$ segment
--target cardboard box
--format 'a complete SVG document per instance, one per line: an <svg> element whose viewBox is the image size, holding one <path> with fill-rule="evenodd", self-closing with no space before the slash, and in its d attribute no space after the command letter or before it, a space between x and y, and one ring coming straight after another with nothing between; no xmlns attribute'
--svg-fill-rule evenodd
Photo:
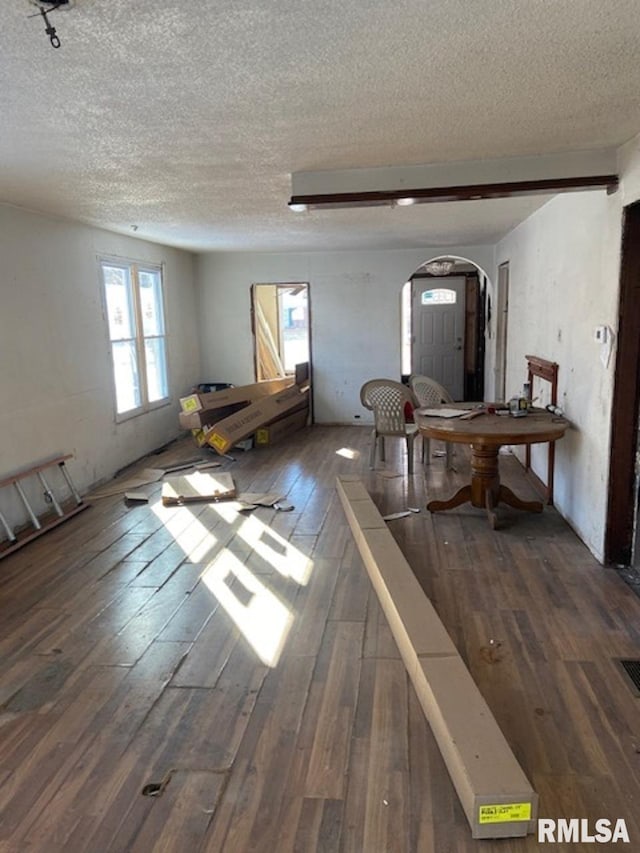
<svg viewBox="0 0 640 853"><path fill-rule="evenodd" d="M270 423L257 429L255 435L255 445L261 447L270 446L283 440L306 426L308 422L309 413L308 409L305 405L305 408Z"/></svg>
<svg viewBox="0 0 640 853"><path fill-rule="evenodd" d="M244 408L248 403L244 402L224 406L216 409L201 409L188 412L182 411L179 414L179 420L180 426L184 429L189 429L193 430L208 427Z"/></svg>
<svg viewBox="0 0 640 853"><path fill-rule="evenodd" d="M383 520L384 528L369 526L355 539L384 613L391 629L408 672L411 678L416 669L420 656L457 657L458 651L432 604L425 594L391 533ZM364 512L360 509L360 517L364 517Z"/></svg>
<svg viewBox="0 0 640 853"><path fill-rule="evenodd" d="M191 413L205 410L213 412L218 409L234 404L251 403L282 390L293 385L294 381L292 377L285 377L252 384L205 393L195 393L179 399L182 412ZM196 427L202 424L195 424Z"/></svg>
<svg viewBox="0 0 640 853"><path fill-rule="evenodd" d="M471 828L473 839L525 836L537 814L538 797L516 760L500 728L461 658L421 658L418 670L412 680L422 707L428 720Z"/></svg>
<svg viewBox="0 0 640 853"><path fill-rule="evenodd" d="M192 434L196 442L199 447L204 447L206 444L206 432L204 428L199 429L192 429Z"/></svg>
<svg viewBox="0 0 640 853"><path fill-rule="evenodd" d="M364 487L350 476L337 479L337 489L359 550L427 719L431 727L469 823L473 838L519 837L535 831L538 797L516 759L490 710L433 606L423 591L405 557Z"/></svg>
<svg viewBox="0 0 640 853"><path fill-rule="evenodd" d="M283 390L264 398L247 406L239 412L216 423L206 434L207 443L219 453L224 454L237 442L255 433L258 428L266 425L284 415L308 407L308 389L302 389L295 384Z"/></svg>
<svg viewBox="0 0 640 853"><path fill-rule="evenodd" d="M295 364L294 381L295 385L303 386L309 383L310 379L310 371L308 362Z"/></svg>

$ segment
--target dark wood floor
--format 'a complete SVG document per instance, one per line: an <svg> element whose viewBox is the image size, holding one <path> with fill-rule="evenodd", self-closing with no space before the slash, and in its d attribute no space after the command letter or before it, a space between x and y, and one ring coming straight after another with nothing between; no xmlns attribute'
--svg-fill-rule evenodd
<svg viewBox="0 0 640 853"><path fill-rule="evenodd" d="M225 467L244 491L281 491L295 508L291 513L262 508L245 517L219 507L161 508L157 484L151 504L127 508L120 496L95 500L91 509L0 562L0 852L108 851L362 853L476 851L522 853L540 849L535 838L475 843L354 545L335 492L335 474L360 472L383 513L424 505L427 495L447 497L468 475L468 458L458 450L458 472L445 472L443 458L406 479L399 449L373 473L367 468L369 432L362 428L315 427L278 447L241 453ZM481 511L463 507L434 517L425 512L388 523L468 665L540 799L541 817L625 818L634 850L640 849L640 706L612 659L640 656L640 600L615 572L601 568L553 509L539 516L501 508L502 530L491 531ZM142 464L148 466L194 456L194 447L186 440ZM515 460L504 457L504 480L523 496L531 495ZM552 849L576 851L581 846L569 843Z"/></svg>

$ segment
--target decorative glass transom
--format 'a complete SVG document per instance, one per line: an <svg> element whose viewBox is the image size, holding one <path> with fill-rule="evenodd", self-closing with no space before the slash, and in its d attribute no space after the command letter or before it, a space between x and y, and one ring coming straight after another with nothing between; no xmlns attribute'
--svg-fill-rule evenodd
<svg viewBox="0 0 640 853"><path fill-rule="evenodd" d="M455 304L457 297L456 291L442 288L441 288L424 291L421 295L421 305L442 304Z"/></svg>

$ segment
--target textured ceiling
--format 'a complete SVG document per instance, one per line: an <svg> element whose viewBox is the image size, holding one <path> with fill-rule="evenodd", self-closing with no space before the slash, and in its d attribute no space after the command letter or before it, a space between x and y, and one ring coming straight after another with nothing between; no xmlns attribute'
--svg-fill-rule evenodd
<svg viewBox="0 0 640 853"><path fill-rule="evenodd" d="M518 199L294 214L287 209L292 172L509 157L615 146L640 132L640 18L637 0L345 0L76 0L74 8L50 14L63 46L52 50L36 10L24 0L4 0L0 22L0 201L129 233L168 244L196 250L234 249L289 250L400 247L494 241L540 205L541 199Z"/></svg>

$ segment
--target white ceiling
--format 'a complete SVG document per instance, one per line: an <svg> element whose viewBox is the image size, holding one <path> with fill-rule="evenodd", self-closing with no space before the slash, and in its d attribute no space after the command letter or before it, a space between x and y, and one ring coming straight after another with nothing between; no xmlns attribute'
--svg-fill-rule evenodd
<svg viewBox="0 0 640 853"><path fill-rule="evenodd" d="M49 16L63 45L54 51L28 0L4 0L0 20L0 201L132 234L192 250L293 250L391 248L494 242L542 203L542 197L369 209L292 212L288 210L292 172L431 163L532 155L620 145L640 131L640 17L637 0L313 0L76 0L74 7Z"/></svg>

